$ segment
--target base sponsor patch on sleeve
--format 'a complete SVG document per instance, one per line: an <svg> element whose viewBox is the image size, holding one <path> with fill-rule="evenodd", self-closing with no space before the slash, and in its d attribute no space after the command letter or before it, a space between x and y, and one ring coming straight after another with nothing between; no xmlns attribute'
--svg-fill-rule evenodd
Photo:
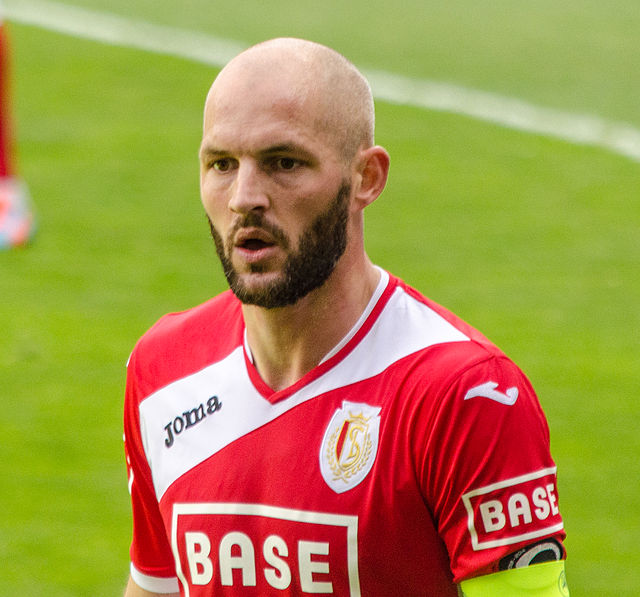
<svg viewBox="0 0 640 597"><path fill-rule="evenodd" d="M467 514L468 526L473 550L476 551L514 544L554 534L562 529L563 525L558 506L556 479L556 468L552 467L499 482L467 492L462 498Z"/></svg>

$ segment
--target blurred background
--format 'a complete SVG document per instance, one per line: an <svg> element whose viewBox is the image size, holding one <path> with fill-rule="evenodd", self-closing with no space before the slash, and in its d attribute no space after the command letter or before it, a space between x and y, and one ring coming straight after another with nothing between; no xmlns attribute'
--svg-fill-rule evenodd
<svg viewBox="0 0 640 597"><path fill-rule="evenodd" d="M283 0L234 2L143 0L5 0L5 19L11 45L11 95L19 172L34 199L38 230L28 246L0 251L0 472L0 594L51 597L121 595L127 575L130 517L122 444L121 415L126 360L137 338L162 314L199 304L225 287L199 201L197 154L204 97L219 65L237 50L275 35L304 37L333 46L366 71L396 76L377 102L377 139L392 155L391 177L384 195L368 210L367 241L371 258L479 328L522 366L536 387L549 421L569 551L567 574L572 596L636 596L640 585L640 453L638 396L640 388L640 43L640 6L636 0L495 2L408 0L400 4L372 0L293 2ZM425 89L440 92L438 108L424 97ZM493 108L493 123L476 116Z"/></svg>

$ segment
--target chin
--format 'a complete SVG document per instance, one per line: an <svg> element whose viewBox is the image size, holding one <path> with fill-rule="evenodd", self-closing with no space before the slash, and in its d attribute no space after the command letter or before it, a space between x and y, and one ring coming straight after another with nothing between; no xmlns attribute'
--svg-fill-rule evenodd
<svg viewBox="0 0 640 597"><path fill-rule="evenodd" d="M265 272L259 271L261 272L249 272L239 275L238 279L242 286L251 291L256 291L265 290L280 283L284 279L284 275L280 271L275 272L271 271Z"/></svg>
<svg viewBox="0 0 640 597"><path fill-rule="evenodd" d="M284 277L280 272L262 272L260 273L247 273L238 275L234 286L241 291L242 294L255 295L263 295L270 292L273 288L279 286Z"/></svg>

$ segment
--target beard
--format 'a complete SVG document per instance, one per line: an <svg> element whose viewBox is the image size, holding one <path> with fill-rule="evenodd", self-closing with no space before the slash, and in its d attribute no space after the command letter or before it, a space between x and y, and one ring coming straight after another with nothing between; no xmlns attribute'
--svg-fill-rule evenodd
<svg viewBox="0 0 640 597"><path fill-rule="evenodd" d="M282 274L278 279L259 287L251 288L246 285L233 265L229 256L232 249L232 240L237 230L246 227L256 227L264 229L284 250L288 250L291 244L289 238L281 228L267 222L261 212L250 212L235 225L229 236L228 249L209 218L209 223L216 250L229 286L238 299L243 303L270 309L293 305L310 292L320 287L328 279L345 250L347 242L348 200L350 193L350 185L344 182L325 211L318 215L303 232L300 238L297 250L289 253L282 268ZM250 268L251 273L261 273L268 270L261 264L253 264Z"/></svg>

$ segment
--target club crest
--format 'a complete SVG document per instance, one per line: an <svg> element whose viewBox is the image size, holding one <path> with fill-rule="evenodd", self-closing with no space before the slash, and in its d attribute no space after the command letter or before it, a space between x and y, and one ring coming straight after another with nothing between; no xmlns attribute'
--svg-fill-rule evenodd
<svg viewBox="0 0 640 597"><path fill-rule="evenodd" d="M325 432L320 451L320 467L322 475L329 487L337 493L342 493L356 486L365 479L372 467L377 453L380 423L380 407L373 407L366 404L344 401L341 408L335 412Z"/></svg>

